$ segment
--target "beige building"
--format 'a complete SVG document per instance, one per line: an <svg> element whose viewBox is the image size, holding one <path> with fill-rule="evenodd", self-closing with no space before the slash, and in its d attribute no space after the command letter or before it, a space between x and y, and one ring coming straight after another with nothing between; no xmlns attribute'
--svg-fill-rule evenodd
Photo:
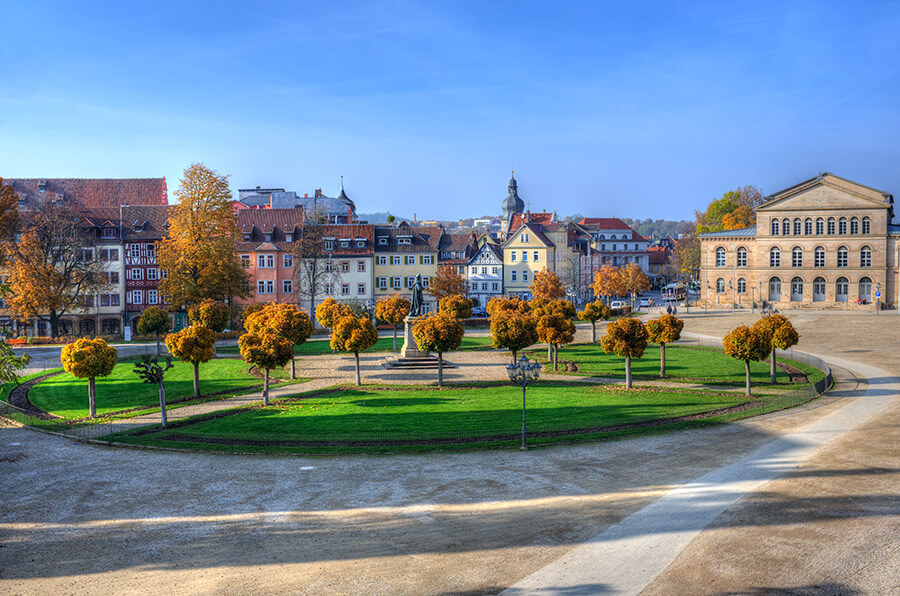
<svg viewBox="0 0 900 596"><path fill-rule="evenodd" d="M732 302L743 308L769 303L779 309L822 309L875 310L877 303L883 308L898 308L898 252L900 245L900 225L893 225L893 195L829 174L825 173L769 196L766 202L756 208L757 226L701 235L701 296L708 307L731 308Z"/></svg>

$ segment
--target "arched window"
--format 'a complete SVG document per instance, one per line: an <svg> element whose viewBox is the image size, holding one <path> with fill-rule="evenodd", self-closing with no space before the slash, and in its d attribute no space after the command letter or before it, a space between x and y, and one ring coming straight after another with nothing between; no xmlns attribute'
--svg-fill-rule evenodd
<svg viewBox="0 0 900 596"><path fill-rule="evenodd" d="M768 300L771 302L777 302L781 300L781 282L780 278L776 277L772 277L769 281L769 295Z"/></svg>
<svg viewBox="0 0 900 596"><path fill-rule="evenodd" d="M738 247L736 254L736 263L737 267L747 267L747 251L745 247Z"/></svg>
<svg viewBox="0 0 900 596"><path fill-rule="evenodd" d="M743 278L739 278L737 281L737 293L740 294L745 294L746 292L746 280Z"/></svg>
<svg viewBox="0 0 900 596"><path fill-rule="evenodd" d="M796 237L797 236L801 235L802 231L802 223L800 219L799 218L795 218L793 224L793 233Z"/></svg>
<svg viewBox="0 0 900 596"><path fill-rule="evenodd" d="M866 235L870 234L870 229L871 225L870 218L868 217L863 217L862 222L862 235Z"/></svg>
<svg viewBox="0 0 900 596"><path fill-rule="evenodd" d="M771 235L775 236L779 235L780 228L780 224L778 219L773 218L771 222Z"/></svg>
<svg viewBox="0 0 900 596"><path fill-rule="evenodd" d="M814 251L814 267L819 268L825 267L825 249L822 247L816 247Z"/></svg>
<svg viewBox="0 0 900 596"><path fill-rule="evenodd" d="M816 235L823 235L824 233L824 219L820 218L817 218L816 223L816 229L815 231Z"/></svg>
<svg viewBox="0 0 900 596"><path fill-rule="evenodd" d="M849 283L847 277L839 277L836 282L836 302L847 302L849 293Z"/></svg>
<svg viewBox="0 0 900 596"><path fill-rule="evenodd" d="M803 279L799 277L794 277L791 281L791 302L799 302L803 300Z"/></svg>
<svg viewBox="0 0 900 596"><path fill-rule="evenodd" d="M726 250L722 247L718 247L716 250L715 263L716 261L716 267L726 267Z"/></svg>
<svg viewBox="0 0 900 596"><path fill-rule="evenodd" d="M813 222L811 218L807 218L804 223L804 234L807 235L812 235L813 233Z"/></svg>
<svg viewBox="0 0 900 596"><path fill-rule="evenodd" d="M870 247L865 246L860 249L860 267L866 268L871 267L872 263L872 252Z"/></svg>
<svg viewBox="0 0 900 596"><path fill-rule="evenodd" d="M799 247L794 247L792 250L792 267L803 267L803 250Z"/></svg>
<svg viewBox="0 0 900 596"><path fill-rule="evenodd" d="M846 218L842 217L839 219L838 226L838 233L839 235L843 235L847 234L847 222Z"/></svg>
<svg viewBox="0 0 900 596"><path fill-rule="evenodd" d="M837 249L837 267L848 267L848 251L847 247L842 246Z"/></svg>
<svg viewBox="0 0 900 596"><path fill-rule="evenodd" d="M790 220L786 218L785 217L782 221L782 232L784 236L790 235Z"/></svg>
<svg viewBox="0 0 900 596"><path fill-rule="evenodd" d="M860 300L866 303L871 302L872 298L872 284L871 279L867 277L864 277L859 280L859 300Z"/></svg>
<svg viewBox="0 0 900 596"><path fill-rule="evenodd" d="M821 302L825 301L826 287L826 283L824 277L816 277L813 282L813 302Z"/></svg>
<svg viewBox="0 0 900 596"><path fill-rule="evenodd" d="M850 234L855 235L859 233L859 221L857 217L852 217L850 221Z"/></svg>
<svg viewBox="0 0 900 596"><path fill-rule="evenodd" d="M770 248L770 267L780 267L780 249L776 247Z"/></svg>
<svg viewBox="0 0 900 596"><path fill-rule="evenodd" d="M719 293L724 293L725 289L725 280L722 278L718 278L716 281L716 292Z"/></svg>
<svg viewBox="0 0 900 596"><path fill-rule="evenodd" d="M835 233L835 220L833 217L829 217L827 221L827 234L830 235L834 235Z"/></svg>

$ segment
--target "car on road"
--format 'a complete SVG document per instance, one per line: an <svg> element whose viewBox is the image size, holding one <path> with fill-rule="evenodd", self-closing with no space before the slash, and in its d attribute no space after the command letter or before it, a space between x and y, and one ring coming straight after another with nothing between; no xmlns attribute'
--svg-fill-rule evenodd
<svg viewBox="0 0 900 596"><path fill-rule="evenodd" d="M474 318L488 318L488 313L484 307L473 307L471 317Z"/></svg>
<svg viewBox="0 0 900 596"><path fill-rule="evenodd" d="M640 300L639 306L642 307L650 307L654 306L654 301L652 298L648 297L642 297Z"/></svg>
<svg viewBox="0 0 900 596"><path fill-rule="evenodd" d="M612 301L610 304L610 308L613 309L623 308L629 305L628 304L628 303L624 301L620 301L616 300L618 301Z"/></svg>

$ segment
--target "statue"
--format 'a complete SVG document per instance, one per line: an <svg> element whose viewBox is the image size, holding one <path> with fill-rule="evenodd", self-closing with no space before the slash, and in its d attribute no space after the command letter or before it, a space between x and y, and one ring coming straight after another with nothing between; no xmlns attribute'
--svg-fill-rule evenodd
<svg viewBox="0 0 900 596"><path fill-rule="evenodd" d="M415 280L412 291L411 305L409 315L411 317L419 316L423 314L423 297L422 293L423 289L422 278L422 274L417 274Z"/></svg>

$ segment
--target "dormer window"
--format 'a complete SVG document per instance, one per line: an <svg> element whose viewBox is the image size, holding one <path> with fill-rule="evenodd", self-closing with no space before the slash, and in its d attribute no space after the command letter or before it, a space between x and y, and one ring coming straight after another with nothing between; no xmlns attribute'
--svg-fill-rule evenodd
<svg viewBox="0 0 900 596"><path fill-rule="evenodd" d="M412 244L412 237L410 236L398 236L397 240L397 244L401 244L408 245Z"/></svg>
<svg viewBox="0 0 900 596"><path fill-rule="evenodd" d="M251 234L249 233L243 233L243 241L250 241L251 239Z"/></svg>
<svg viewBox="0 0 900 596"><path fill-rule="evenodd" d="M350 247L350 241L348 240L340 240L339 243L340 248L345 249L349 249Z"/></svg>
<svg viewBox="0 0 900 596"><path fill-rule="evenodd" d="M384 236L381 236L377 238L378 245L387 245L389 241L388 237Z"/></svg>
<svg viewBox="0 0 900 596"><path fill-rule="evenodd" d="M334 241L332 240L325 240L324 242L324 246L325 250L333 250L334 246Z"/></svg>
<svg viewBox="0 0 900 596"><path fill-rule="evenodd" d="M272 236L272 234L268 233L270 234L264 234L264 241L267 242L271 242Z"/></svg>
<svg viewBox="0 0 900 596"><path fill-rule="evenodd" d="M115 233L115 228L109 227L104 227L102 230L102 237L105 238L114 238L116 234Z"/></svg>
<svg viewBox="0 0 900 596"><path fill-rule="evenodd" d="M366 241L362 239L357 239L356 242L356 247L359 248L365 248L366 244Z"/></svg>
<svg viewBox="0 0 900 596"><path fill-rule="evenodd" d="M286 233L285 236L285 241L291 243L289 242L293 242L293 233Z"/></svg>

